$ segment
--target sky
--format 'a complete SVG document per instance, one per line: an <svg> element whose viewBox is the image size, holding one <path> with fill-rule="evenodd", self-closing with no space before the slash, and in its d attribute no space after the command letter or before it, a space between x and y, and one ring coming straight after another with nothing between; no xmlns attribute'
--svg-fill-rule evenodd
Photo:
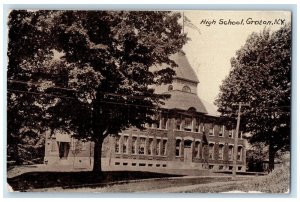
<svg viewBox="0 0 300 202"><path fill-rule="evenodd" d="M183 47L183 49L191 65L195 71L198 77L200 82L198 85L198 97L212 105L219 92L219 87L222 83L222 82L229 73L231 67L230 64L230 59L235 56L236 51L244 45L249 35L253 32L261 32L265 27L270 29L273 31L278 29L282 26L281 21L285 24L292 21L290 12L276 11L184 11L184 15L192 22L192 24L198 27L201 33L191 27L185 26L184 30L185 32L191 40ZM244 25L232 25L232 23L226 25L220 22L229 22L227 21L234 22L243 20ZM203 21L209 22L216 21L216 23L209 26ZM263 23L268 21L272 21L270 25L264 25ZM262 19L262 24L256 23L252 21L259 21ZM279 23L279 24L274 23L277 18Z"/></svg>

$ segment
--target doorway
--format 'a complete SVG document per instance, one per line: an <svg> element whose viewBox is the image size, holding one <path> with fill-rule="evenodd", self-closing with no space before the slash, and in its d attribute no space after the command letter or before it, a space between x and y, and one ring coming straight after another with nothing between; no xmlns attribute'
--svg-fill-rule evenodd
<svg viewBox="0 0 300 202"><path fill-rule="evenodd" d="M70 147L70 143L68 142L59 142L59 155L60 159L67 159L69 153Z"/></svg>
<svg viewBox="0 0 300 202"><path fill-rule="evenodd" d="M184 162L192 162L192 141L190 140L184 140Z"/></svg>

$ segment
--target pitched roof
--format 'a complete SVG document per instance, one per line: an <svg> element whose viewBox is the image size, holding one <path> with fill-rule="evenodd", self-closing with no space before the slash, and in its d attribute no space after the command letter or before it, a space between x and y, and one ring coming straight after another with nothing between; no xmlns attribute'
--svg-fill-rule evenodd
<svg viewBox="0 0 300 202"><path fill-rule="evenodd" d="M170 60L171 58L178 66L179 67L175 68L174 69L176 73L176 77L178 78L181 78L187 80L199 83L199 81L197 77L195 72L188 61L187 57L186 56L183 52L179 52L179 53L174 54L170 56Z"/></svg>
<svg viewBox="0 0 300 202"><path fill-rule="evenodd" d="M197 112L203 113L207 113L206 109L199 97L195 94L181 91L175 90L174 91L170 91L165 94L171 94L171 97L165 101L165 105L162 105L162 108L169 109L176 109L187 110L192 107L196 109Z"/></svg>
<svg viewBox="0 0 300 202"><path fill-rule="evenodd" d="M217 106L216 106L213 104L206 101L202 99L202 102L207 111L207 115L218 117L222 114L216 110L218 110Z"/></svg>

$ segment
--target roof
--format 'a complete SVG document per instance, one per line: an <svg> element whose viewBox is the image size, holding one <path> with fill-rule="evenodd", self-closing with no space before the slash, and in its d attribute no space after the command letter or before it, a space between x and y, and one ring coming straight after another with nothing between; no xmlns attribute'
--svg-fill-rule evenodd
<svg viewBox="0 0 300 202"><path fill-rule="evenodd" d="M222 114L216 110L218 110L217 106L214 105L202 99L203 104L207 111L207 115L218 117Z"/></svg>
<svg viewBox="0 0 300 202"><path fill-rule="evenodd" d="M170 91L165 94L171 94L171 97L165 101L165 105L161 106L162 108L171 109L176 109L187 110L192 107L196 109L197 112L203 113L207 113L206 109L199 97L195 94L181 91L175 90L174 91Z"/></svg>
<svg viewBox="0 0 300 202"><path fill-rule="evenodd" d="M197 77L195 72L192 67L188 61L187 57L186 56L183 52L179 52L179 53L174 54L170 56L170 60L171 58L178 66L179 67L175 68L174 69L176 73L176 78L180 78L198 83L199 83L199 81Z"/></svg>

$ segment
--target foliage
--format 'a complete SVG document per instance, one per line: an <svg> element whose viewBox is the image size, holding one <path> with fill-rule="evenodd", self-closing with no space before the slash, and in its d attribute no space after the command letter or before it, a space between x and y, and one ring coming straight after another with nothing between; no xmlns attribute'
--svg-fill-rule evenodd
<svg viewBox="0 0 300 202"><path fill-rule="evenodd" d="M27 164L34 164L41 163L43 162L44 146L44 138L40 134L30 130L26 131L21 131L18 135L14 136L9 136L8 143L7 158L8 166L10 167L14 165Z"/></svg>
<svg viewBox="0 0 300 202"><path fill-rule="evenodd" d="M260 33L252 33L247 40L244 46L236 52L236 57L232 58L231 63L232 67L229 76L224 80L220 89L220 93L216 101L218 107L223 116L229 118L230 121L235 120L236 115L233 106L236 102L250 103L251 107L243 107L243 112L241 120L241 129L246 132L251 132L250 143L261 142L269 146L269 152L270 168L273 169L274 157L279 150L289 150L290 140L290 114L291 92L291 25L287 24L279 30L272 32L266 29ZM235 124L232 121L231 126Z"/></svg>
<svg viewBox="0 0 300 202"><path fill-rule="evenodd" d="M290 167L288 166L281 166L283 167L276 168L270 173L266 176L259 177L255 178L249 182L244 184L243 190L244 190L253 191L251 190L259 191L267 193L285 193L289 191L290 187Z"/></svg>
<svg viewBox="0 0 300 202"><path fill-rule="evenodd" d="M276 168L270 173L265 176L254 177L250 179L245 180L245 179L234 181L230 181L223 183L224 182L219 183L215 183L200 185L191 189L186 190L183 192L196 193L211 193L230 192L234 193L245 192L253 193L257 192L262 193L287 193L290 188L290 170L289 166L281 166L283 167Z"/></svg>
<svg viewBox="0 0 300 202"><path fill-rule="evenodd" d="M252 145L251 144L251 148L247 150L246 155L246 160L248 167L248 171L255 172L260 172L264 171L263 168L263 160L264 162L267 158L267 152L263 143L256 143Z"/></svg>
<svg viewBox="0 0 300 202"><path fill-rule="evenodd" d="M94 154L95 161L94 170L101 170L101 148L103 140L108 134L115 134L124 128L133 126L141 128L144 123L152 122L152 117L157 111L157 107L170 96L156 94L151 86L169 83L172 81L175 72L172 68L177 66L175 62L169 59L170 55L180 51L187 39L185 34L181 33L181 25L177 22L181 14L172 12L87 11L33 11L15 10L10 13L9 19L8 70L8 136L18 136L22 128L32 127L39 131L50 129L52 132L56 129L74 133L79 138L89 138L96 143ZM162 65L164 68L154 68ZM27 113L24 117L21 113Z"/></svg>

